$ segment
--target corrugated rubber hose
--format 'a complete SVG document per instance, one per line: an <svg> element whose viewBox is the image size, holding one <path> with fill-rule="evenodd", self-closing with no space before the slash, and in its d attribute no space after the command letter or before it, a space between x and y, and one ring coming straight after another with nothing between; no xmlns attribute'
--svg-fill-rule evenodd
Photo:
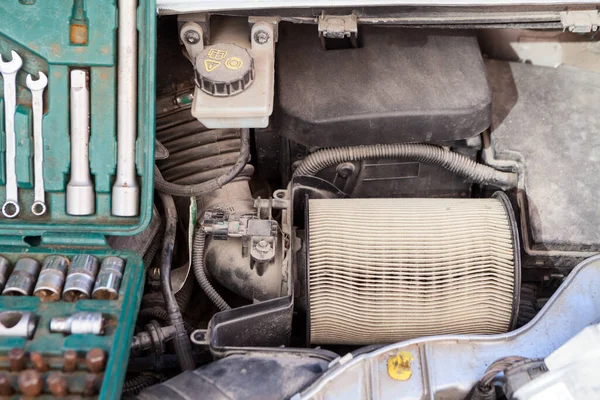
<svg viewBox="0 0 600 400"><path fill-rule="evenodd" d="M241 173L248 162L250 155L250 134L249 129L241 129L241 144L239 156L235 164L225 173L213 179L200 183L188 185L182 185L166 181L160 173L158 167L155 167L155 189L161 192L169 194L173 196L189 197L196 196L202 196L221 188L226 184L230 182L234 179Z"/></svg>
<svg viewBox="0 0 600 400"><path fill-rule="evenodd" d="M504 189L517 187L517 175L513 173L500 171L483 164L479 164L465 156L438 146L427 144L389 144L387 145L376 145L332 148L322 149L308 155L294 171L293 176L314 175L325 168L345 162L358 161L369 159L392 158L431 164L440 166L475 183L494 186Z"/></svg>
<svg viewBox="0 0 600 400"><path fill-rule="evenodd" d="M214 288L209 281L204 268L204 251L206 235L200 230L198 230L195 235L193 245L193 271L200 286L207 296L217 307L221 311L229 310L230 307Z"/></svg>

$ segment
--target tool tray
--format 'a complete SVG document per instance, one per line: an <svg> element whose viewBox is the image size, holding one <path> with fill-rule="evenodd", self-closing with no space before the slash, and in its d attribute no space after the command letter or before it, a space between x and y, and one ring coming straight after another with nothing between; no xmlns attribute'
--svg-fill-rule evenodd
<svg viewBox="0 0 600 400"><path fill-rule="evenodd" d="M143 262L134 252L112 251L106 243L105 235L134 235L144 230L152 217L154 148L155 64L156 17L154 0L139 0L137 16L138 40L138 55L136 169L140 193L139 215L135 217L120 217L111 215L111 190L115 179L117 160L117 49L118 9L116 0L51 0L0 0L0 52L5 61L10 61L12 49L22 58L23 64L17 75L17 107L15 117L16 147L16 169L20 214L11 220L0 215L0 255L14 264L19 258L28 257L42 262L48 255L63 255L70 259L77 254L91 254L101 260L111 254L126 260L118 300L91 300L44 302L33 296L0 296L0 312L9 310L32 311L39 317L33 338L0 337L0 373L9 378L16 390L18 373L9 372L7 353L12 348L24 348L26 355L26 368L32 368L28 356L32 352L41 352L53 370L62 371L62 355L65 350L76 350L79 357L78 372L66 374L70 394L81 395L87 374L84 359L86 352L93 348L102 348L109 357L96 394L103 398L119 398L127 366L130 343L143 289ZM70 71L74 68L87 70L89 79L90 111L89 166L95 190L95 214L86 216L69 215L66 211L66 189L70 173ZM43 139L44 158L43 171L47 212L41 216L32 215L31 209L34 199L34 154L32 96L24 81L29 73L37 80L39 70L48 77L48 84L44 92ZM51 317L65 316L78 311L102 312L109 318L104 335L80 334L66 335L48 332ZM0 75L0 203L4 203L6 178L6 141L3 81ZM44 372L44 396L49 396ZM17 389L14 398L22 396Z"/></svg>
<svg viewBox="0 0 600 400"><path fill-rule="evenodd" d="M8 352L14 348L24 349L27 355L37 351L43 354L51 369L43 375L44 394L49 395L48 387L45 379L50 372L63 370L64 363L62 356L65 350L75 350L78 354L78 367L76 372L63 374L67 380L69 393L82 395L86 389L86 380L95 375L87 370L85 363L85 354L93 348L101 348L108 357L106 367L102 373L97 374L91 379L96 381L95 395L99 394L101 399L120 398L121 390L129 356L129 348L141 296L141 288L143 284L143 266L141 258L137 255L127 252L99 250L68 250L49 253L43 250L30 250L23 254L7 248L0 248L0 254L14 264L21 257L33 258L41 263L45 257L51 254L61 254L71 259L75 254L90 254L101 260L107 256L117 256L123 258L126 262L117 300L81 300L71 303L63 301L51 302L42 302L35 296L16 297L10 296L0 296L0 311L9 310L13 311L34 312L39 317L34 335L31 339L16 337L0 338L0 371L6 372L13 387L18 393L17 382L19 372L11 373L9 367ZM77 312L102 312L105 316L105 330L103 335L83 334L64 335L60 333L51 333L49 329L50 319L57 316L67 316ZM34 368L26 355L25 369Z"/></svg>

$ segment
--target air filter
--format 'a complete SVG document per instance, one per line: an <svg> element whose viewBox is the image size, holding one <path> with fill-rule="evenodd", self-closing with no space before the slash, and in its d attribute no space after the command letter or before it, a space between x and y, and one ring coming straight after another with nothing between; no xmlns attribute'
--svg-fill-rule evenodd
<svg viewBox="0 0 600 400"><path fill-rule="evenodd" d="M519 300L520 262L517 231L512 209L505 194L500 192L487 199L309 199L308 252L309 323L310 342L314 344L367 344L395 342L423 336L446 334L489 334L506 332L514 327Z"/></svg>

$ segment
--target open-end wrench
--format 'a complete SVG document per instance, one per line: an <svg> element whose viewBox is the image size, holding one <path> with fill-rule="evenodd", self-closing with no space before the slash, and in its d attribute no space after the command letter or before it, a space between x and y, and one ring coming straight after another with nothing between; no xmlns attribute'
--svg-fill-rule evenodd
<svg viewBox="0 0 600 400"><path fill-rule="evenodd" d="M43 108L43 94L48 82L46 75L40 71L38 80L33 80L32 74L28 74L26 80L26 84L32 95L33 122L34 138L34 202L31 208L32 213L37 216L43 215L46 211L44 182L43 175L43 141L42 130Z"/></svg>
<svg viewBox="0 0 600 400"><path fill-rule="evenodd" d="M16 175L16 142L15 123L16 101L16 77L17 71L22 67L22 58L13 50L11 51L12 59L10 62L4 62L0 54L0 72L3 78L4 84L5 125L6 137L6 199L2 209L2 214L8 218L14 218L19 214L20 210L18 202L18 191Z"/></svg>

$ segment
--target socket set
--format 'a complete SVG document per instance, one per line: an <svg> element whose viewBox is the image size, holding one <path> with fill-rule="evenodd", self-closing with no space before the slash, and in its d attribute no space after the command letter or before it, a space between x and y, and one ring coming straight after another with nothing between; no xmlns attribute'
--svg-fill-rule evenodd
<svg viewBox="0 0 600 400"><path fill-rule="evenodd" d="M28 397L36 397L45 393L58 397L63 397L69 395L76 395L88 397L98 395L107 362L107 353L101 348L93 348L86 352L78 352L74 350L66 350L62 356L46 355L35 351L27 353L22 348L11 348L6 355L0 355L2 366L0 370L0 396L11 396L20 395Z"/></svg>
<svg viewBox="0 0 600 400"><path fill-rule="evenodd" d="M141 300L143 281L143 263L139 256L132 253L102 249L89 250L84 252L63 251L59 253L48 253L38 248L28 250L26 254L10 252L0 246L0 286L2 290L0 297L0 395L28 396L64 395L97 396L104 398L119 398L126 367L137 312Z"/></svg>
<svg viewBox="0 0 600 400"><path fill-rule="evenodd" d="M33 258L25 257L18 260L12 269L10 262L0 255L0 289L3 296L28 296L33 295L46 302L58 301L61 299L68 302L91 298L99 300L117 300L119 289L126 260L118 257L106 257L100 262L95 256L84 254L73 256L72 260L62 255L51 255L45 258L41 264Z"/></svg>
<svg viewBox="0 0 600 400"><path fill-rule="evenodd" d="M2 1L0 17L17 23L0 24L0 396L35 397L74 395L116 399L121 397L134 326L142 295L144 270L141 258L133 252L111 250L104 235L119 236L134 235L144 230L152 218L154 156L156 16L154 0L87 1L83 0L23 1ZM91 368L87 358L100 352L104 358L102 370Z"/></svg>
<svg viewBox="0 0 600 400"><path fill-rule="evenodd" d="M10 234L9 229L78 233L133 234L149 223L152 213L154 146L154 64L147 57L155 48L155 13L153 0L117 0L109 2L94 2L79 0L59 0L50 2L22 1L7 2L1 7L4 15L20 24L0 24L0 121L2 136L0 147L0 234Z"/></svg>

